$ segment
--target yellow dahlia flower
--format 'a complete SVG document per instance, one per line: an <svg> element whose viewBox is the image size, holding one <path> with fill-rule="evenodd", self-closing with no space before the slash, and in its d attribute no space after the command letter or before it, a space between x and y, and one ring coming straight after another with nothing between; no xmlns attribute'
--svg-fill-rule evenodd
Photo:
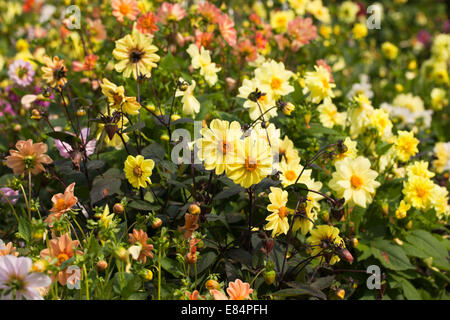
<svg viewBox="0 0 450 320"><path fill-rule="evenodd" d="M304 88L304 93L310 93L309 99L314 103L320 103L324 99L328 97L333 98L334 96L332 89L336 86L334 83L330 82L330 75L329 71L322 66L315 66L315 71L310 72L306 72L305 77L305 82L306 88Z"/></svg>
<svg viewBox="0 0 450 320"><path fill-rule="evenodd" d="M269 199L271 203L266 207L268 211L272 212L266 219L267 223L264 228L266 230L272 230L272 237L275 237L282 233L287 234L289 227L288 215L290 210L286 206L288 199L288 192L284 191L280 188L270 187L271 192L269 195Z"/></svg>
<svg viewBox="0 0 450 320"><path fill-rule="evenodd" d="M124 90L125 90L123 86L118 86L108 80L108 79L104 78L101 84L102 92L107 98L110 108L117 110L120 110L126 113L131 115L135 115L139 113L141 106L137 101L135 97L126 97L124 94Z"/></svg>
<svg viewBox="0 0 450 320"><path fill-rule="evenodd" d="M332 173L332 178L329 183L330 188L336 192L339 197L344 197L347 203L352 206L357 205L366 209L366 205L371 203L376 190L375 189L380 186L379 182L374 179L379 175L376 171L370 169L370 162L367 158L360 156L355 159L348 158L335 162L336 172Z"/></svg>
<svg viewBox="0 0 450 320"><path fill-rule="evenodd" d="M398 136L394 140L394 150L397 158L406 163L410 158L410 157L415 155L418 151L417 147L419 143L419 140L415 138L413 132L403 131L398 131Z"/></svg>
<svg viewBox="0 0 450 320"><path fill-rule="evenodd" d="M271 96L275 99L281 96L285 96L294 91L294 87L289 84L289 79L293 76L293 72L285 69L283 62L277 62L273 60L269 60L271 61L264 62L261 67L257 68L255 71L255 78L257 83L257 87L264 93L271 93Z"/></svg>
<svg viewBox="0 0 450 320"><path fill-rule="evenodd" d="M419 209L423 209L427 210L431 208L432 202L433 193L435 189L435 185L430 179L419 176L410 176L408 180L404 184L403 193L405 196L405 201L411 204L414 208Z"/></svg>
<svg viewBox="0 0 450 320"><path fill-rule="evenodd" d="M129 78L132 73L135 79L137 79L138 74L147 77L151 77L151 69L157 67L156 61L157 63L161 58L154 52L158 52L158 48L152 44L152 38L143 34L136 30L133 30L132 34L127 35L115 42L116 46L112 53L114 57L118 62L115 66L116 71L123 74L124 77Z"/></svg>
<svg viewBox="0 0 450 320"><path fill-rule="evenodd" d="M357 142L352 140L348 137L346 137L346 138L343 142L343 144L347 147L347 151L343 153L337 153L334 158L335 162L336 161L342 160L348 157L355 159L357 155Z"/></svg>
<svg viewBox="0 0 450 320"><path fill-rule="evenodd" d="M222 69L216 66L216 64L211 61L210 51L205 49L203 46L199 50L196 44L192 44L188 47L187 52L191 58L191 64L194 69L200 69L200 75L204 77L209 86L213 86L217 82L218 78L217 73Z"/></svg>
<svg viewBox="0 0 450 320"><path fill-rule="evenodd" d="M126 160L124 164L125 165L124 170L126 177L131 185L135 188L141 188L139 187L147 188L147 183L151 184L150 176L155 165L153 159L145 159L141 154L136 157L129 155Z"/></svg>
<svg viewBox="0 0 450 320"><path fill-rule="evenodd" d="M323 126L328 128L332 128L336 125L345 126L346 113L342 112L338 112L336 105L332 101L329 97L324 99L323 103L319 105L317 109L319 112L319 119Z"/></svg>
<svg viewBox="0 0 450 320"><path fill-rule="evenodd" d="M434 148L434 153L437 158L437 159L433 161L433 165L436 170L438 173L442 173L443 171L450 170L450 142L445 143L443 142L437 142Z"/></svg>
<svg viewBox="0 0 450 320"><path fill-rule="evenodd" d="M236 120L231 123L227 121L215 119L211 121L209 128L205 128L201 129L202 139L197 140L196 144L199 149L198 156L200 160L204 161L204 165L207 170L214 170L217 175L221 174L228 171L229 164L233 161L232 155L237 151L238 143L242 135L241 126Z"/></svg>
<svg viewBox="0 0 450 320"><path fill-rule="evenodd" d="M253 185L260 182L263 179L272 173L272 161L273 163L271 148L264 140L255 138L253 136L249 136L242 140L238 140L237 148L236 149L232 156L231 163L227 165L228 169L227 175L231 180L245 188L248 188Z"/></svg>
<svg viewBox="0 0 450 320"><path fill-rule="evenodd" d="M416 161L410 165L409 164L406 168L406 172L409 177L414 176L418 176L426 178L431 178L435 176L435 173L432 172L428 170L428 167L429 163L424 161Z"/></svg>
<svg viewBox="0 0 450 320"><path fill-rule="evenodd" d="M339 231L336 227L325 225L319 225L311 231L311 236L307 240L311 247L311 251L310 255L313 256L319 255L321 253L328 253L333 250L333 247L341 248L345 248L345 244L343 240L339 235ZM333 254L328 262L332 265L340 261L340 258L336 255Z"/></svg>

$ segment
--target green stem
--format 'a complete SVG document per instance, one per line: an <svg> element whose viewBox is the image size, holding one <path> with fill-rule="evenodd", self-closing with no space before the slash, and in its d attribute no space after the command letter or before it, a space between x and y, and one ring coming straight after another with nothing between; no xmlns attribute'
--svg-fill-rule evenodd
<svg viewBox="0 0 450 320"><path fill-rule="evenodd" d="M89 286L88 282L89 280L87 274L86 266L84 265L83 264L83 269L85 277L86 291L86 300L90 300L89 293Z"/></svg>
<svg viewBox="0 0 450 320"><path fill-rule="evenodd" d="M158 300L161 300L161 246L158 251Z"/></svg>

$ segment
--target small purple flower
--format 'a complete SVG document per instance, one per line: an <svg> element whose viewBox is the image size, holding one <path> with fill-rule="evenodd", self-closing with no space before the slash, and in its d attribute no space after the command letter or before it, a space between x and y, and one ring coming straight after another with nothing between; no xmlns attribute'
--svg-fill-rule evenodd
<svg viewBox="0 0 450 320"><path fill-rule="evenodd" d="M429 32L425 30L422 30L418 32L417 36L417 40L423 44L423 45L427 46L431 41L431 36Z"/></svg>
<svg viewBox="0 0 450 320"><path fill-rule="evenodd" d="M87 141L90 132L90 128L85 128L81 130L80 134L80 138L82 142L82 143L86 150L86 155L89 156L93 154L95 150L96 144L96 139L93 139L89 141ZM65 158L70 158L70 154L73 150L72 146L68 144L57 139L55 141L55 145L61 156Z"/></svg>
<svg viewBox="0 0 450 320"><path fill-rule="evenodd" d="M31 84L32 83L35 72L29 62L22 60L18 59L20 60L16 60L9 66L8 73L8 74L11 80L16 84L20 86L25 87Z"/></svg>
<svg viewBox="0 0 450 320"><path fill-rule="evenodd" d="M0 100L0 116L4 116L7 112L8 113L13 116L17 115L16 114L11 105L7 100Z"/></svg>
<svg viewBox="0 0 450 320"><path fill-rule="evenodd" d="M450 19L447 19L444 23L442 29L444 34L445 33L449 33L450 31Z"/></svg>
<svg viewBox="0 0 450 320"><path fill-rule="evenodd" d="M17 201L19 197L19 192L7 187L3 188L0 188L0 191L4 194L3 196L0 192L0 203L7 203L7 200L5 199L5 195L9 201L14 205Z"/></svg>

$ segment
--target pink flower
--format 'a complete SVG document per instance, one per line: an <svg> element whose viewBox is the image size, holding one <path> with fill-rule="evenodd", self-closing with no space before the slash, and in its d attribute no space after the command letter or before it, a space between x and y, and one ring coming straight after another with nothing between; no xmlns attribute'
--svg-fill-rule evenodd
<svg viewBox="0 0 450 320"><path fill-rule="evenodd" d="M224 14L223 14L218 18L219 29L222 36L225 40L230 46L235 46L236 44L236 31L234 27L234 22L228 15Z"/></svg>
<svg viewBox="0 0 450 320"><path fill-rule="evenodd" d="M88 71L93 70L95 67L97 59L98 61L98 56L95 55L95 54L91 54L87 56L86 55L85 59L84 63L83 63L79 61L73 61L72 64L73 69L75 72Z"/></svg>
<svg viewBox="0 0 450 320"><path fill-rule="evenodd" d="M249 39L245 39L240 41L237 45L237 49L239 54L245 57L245 60L248 62L253 61L257 59L257 52L256 48Z"/></svg>
<svg viewBox="0 0 450 320"><path fill-rule="evenodd" d="M124 18L126 18L133 21L136 20L138 13L139 15L139 10L138 5L136 0L113 0L111 1L112 9L113 9L112 13L121 24L124 20Z"/></svg>
<svg viewBox="0 0 450 320"><path fill-rule="evenodd" d="M317 28L313 24L312 18L307 18L303 19L299 17L288 23L288 35L293 39L292 43L292 47L293 51L297 51L302 46L309 43L309 41L314 40L317 36Z"/></svg>
<svg viewBox="0 0 450 320"><path fill-rule="evenodd" d="M89 128L85 128L81 130L80 134L80 138L82 142L82 144L86 151L86 155L89 156L93 154L95 150L96 144L96 139L93 139L89 141L87 141L88 135L89 137L90 130ZM59 139L55 139L55 145L59 152L62 157L66 158L70 158L70 154L73 150L72 146L69 144L65 142L60 141Z"/></svg>
<svg viewBox="0 0 450 320"><path fill-rule="evenodd" d="M25 87L29 85L33 80L35 72L29 62L22 60L18 59L20 60L16 60L9 66L8 73L9 78L16 84L22 87Z"/></svg>
<svg viewBox="0 0 450 320"><path fill-rule="evenodd" d="M176 3L177 4L173 4L166 2L164 2L159 9L157 14L159 22L163 24L164 25L168 24L171 21L179 21L183 19L186 15L186 11L182 8L180 4Z"/></svg>
<svg viewBox="0 0 450 320"><path fill-rule="evenodd" d="M32 262L31 258L25 257L16 257L11 255L8 255L0 257L0 299L11 300L22 300L23 298L29 300L43 300L42 296L39 293L39 288L46 287L52 284L49 277L41 273L30 273Z"/></svg>
<svg viewBox="0 0 450 320"><path fill-rule="evenodd" d="M255 36L255 43L257 48L260 49L265 49L267 44L268 44L268 40L267 40L262 32L258 31Z"/></svg>
<svg viewBox="0 0 450 320"><path fill-rule="evenodd" d="M212 4L207 1L203 3L198 5L197 10L198 13L211 23L216 23L218 22L218 18L222 15L222 13L219 8L218 8L213 4Z"/></svg>
<svg viewBox="0 0 450 320"><path fill-rule="evenodd" d="M0 193L0 203L7 203L7 199L13 204L14 205L17 201L19 197L19 192L7 187L3 188L0 188L0 191L2 191L2 193ZM7 198L6 200L5 197Z"/></svg>

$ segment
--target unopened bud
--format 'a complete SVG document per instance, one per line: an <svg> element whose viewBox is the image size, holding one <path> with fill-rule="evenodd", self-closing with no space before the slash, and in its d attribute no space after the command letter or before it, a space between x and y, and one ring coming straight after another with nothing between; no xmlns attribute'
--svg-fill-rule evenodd
<svg viewBox="0 0 450 320"><path fill-rule="evenodd" d="M121 247L115 251L116 256L119 260L123 261L127 261L129 253L125 248Z"/></svg>
<svg viewBox="0 0 450 320"><path fill-rule="evenodd" d="M207 281L205 285L206 287L206 289L210 290L217 289L215 290L220 290L221 288L220 284L215 280L210 279L210 280Z"/></svg>
<svg viewBox="0 0 450 320"><path fill-rule="evenodd" d="M156 218L154 219L153 219L151 227L154 229L155 229L159 228L162 224L162 220L160 218Z"/></svg>
<svg viewBox="0 0 450 320"><path fill-rule="evenodd" d="M86 115L86 110L83 108L81 108L77 110L76 114L78 117L82 117Z"/></svg>
<svg viewBox="0 0 450 320"><path fill-rule="evenodd" d="M345 295L345 290L343 289L338 289L336 293L336 295L339 299L343 300L341 299L344 299Z"/></svg>
<svg viewBox="0 0 450 320"><path fill-rule="evenodd" d="M270 285L274 283L276 278L276 274L274 270L270 270L272 271L266 271L263 276L266 283L266 284Z"/></svg>
<svg viewBox="0 0 450 320"><path fill-rule="evenodd" d="M355 248L358 246L359 242L357 238L352 238L351 241L352 246Z"/></svg>
<svg viewBox="0 0 450 320"><path fill-rule="evenodd" d="M41 118L40 112L36 109L34 109L33 108L32 113L31 119L38 120L42 119Z"/></svg>
<svg viewBox="0 0 450 320"><path fill-rule="evenodd" d="M22 128L20 124L18 124L14 125L14 128L13 128L15 132L17 132L21 131Z"/></svg>
<svg viewBox="0 0 450 320"><path fill-rule="evenodd" d="M101 260L97 262L96 266L98 271L102 271L106 270L107 266L108 268L108 264L105 260Z"/></svg>
<svg viewBox="0 0 450 320"><path fill-rule="evenodd" d="M283 106L282 111L285 115L289 116L295 108L295 106L291 103L289 102L287 103Z"/></svg>
<svg viewBox="0 0 450 320"><path fill-rule="evenodd" d="M147 269L144 270L143 278L147 281L151 281L153 278L153 272L151 270Z"/></svg>
<svg viewBox="0 0 450 320"><path fill-rule="evenodd" d="M165 134L164 134L160 136L160 139L163 141L169 141L170 139L169 135Z"/></svg>
<svg viewBox="0 0 450 320"><path fill-rule="evenodd" d="M354 259L352 255L348 249L344 248L339 248L336 253L337 253L340 258L351 264L353 263Z"/></svg>
<svg viewBox="0 0 450 320"><path fill-rule="evenodd" d="M177 114L173 114L171 117L171 120L174 121L175 121L181 118L181 116Z"/></svg>
<svg viewBox="0 0 450 320"><path fill-rule="evenodd" d="M124 211L124 207L121 205L123 204L117 203L115 204L114 204L113 208L113 212L117 214L122 214Z"/></svg>
<svg viewBox="0 0 450 320"><path fill-rule="evenodd" d="M188 210L190 214L196 215L201 213L201 209L197 204L193 203L194 204L191 204Z"/></svg>
<svg viewBox="0 0 450 320"><path fill-rule="evenodd" d="M309 129L310 127L309 122L310 124L311 116L312 116L311 113L310 114L309 112L305 114L304 117L306 128Z"/></svg>

